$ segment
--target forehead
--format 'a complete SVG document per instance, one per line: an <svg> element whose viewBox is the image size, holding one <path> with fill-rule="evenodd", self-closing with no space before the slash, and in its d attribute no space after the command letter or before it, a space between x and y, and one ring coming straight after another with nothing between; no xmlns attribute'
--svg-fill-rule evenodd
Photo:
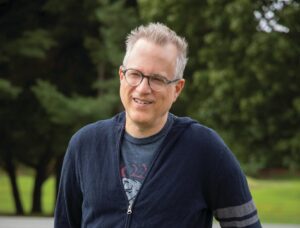
<svg viewBox="0 0 300 228"><path fill-rule="evenodd" d="M129 54L128 59L126 65L127 68L132 68L137 69L141 71L146 74L153 74L153 73L162 75L166 76L173 75L175 71L177 54L177 50L176 46L171 43L168 43L164 45L160 45L144 39L139 39L135 44Z"/></svg>

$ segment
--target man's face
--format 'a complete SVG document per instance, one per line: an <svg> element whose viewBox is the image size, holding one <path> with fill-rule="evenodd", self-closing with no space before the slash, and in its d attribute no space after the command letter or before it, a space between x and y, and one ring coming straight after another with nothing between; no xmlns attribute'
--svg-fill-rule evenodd
<svg viewBox="0 0 300 228"><path fill-rule="evenodd" d="M126 128L135 127L147 129L148 128L156 128L160 129L166 121L168 112L174 102L180 93L184 85L184 81L182 78L180 81L167 85L162 91L155 91L151 89L146 78L144 78L141 84L134 87L129 85L126 81L125 77L120 67L119 73L120 79L120 96L126 112ZM175 70L177 53L177 49L173 44L169 44L162 46L157 45L144 39L140 39L135 44L127 60L125 69L129 69L129 68L138 70L146 75L158 74L165 77L169 80L173 80L175 77Z"/></svg>

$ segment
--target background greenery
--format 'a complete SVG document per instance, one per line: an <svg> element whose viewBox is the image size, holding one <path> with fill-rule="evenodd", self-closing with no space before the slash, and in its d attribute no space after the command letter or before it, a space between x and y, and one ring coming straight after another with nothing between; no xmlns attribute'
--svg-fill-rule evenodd
<svg viewBox="0 0 300 228"><path fill-rule="evenodd" d="M245 171L250 175L258 175L262 170L287 169L296 172L300 166L300 34L300 2L296 0L276 0L272 1L250 0L207 0L203 1L189 0L69 0L63 1L53 0L33 1L17 0L0 0L0 141L0 166L7 174L14 203L11 207L16 214L33 213L46 213L48 209L42 208L43 187L50 179L55 193L59 179L61 164L69 138L79 128L85 124L100 119L107 118L122 110L118 95L118 68L122 61L125 37L131 29L142 23L153 21L163 22L187 39L189 46L189 61L185 72L186 86L184 92L172 111L178 115L188 115L217 130L239 159ZM31 175L35 179L23 180L22 186L17 178L20 165L32 170ZM29 183L34 186L30 188L31 202L21 201L25 186Z"/></svg>

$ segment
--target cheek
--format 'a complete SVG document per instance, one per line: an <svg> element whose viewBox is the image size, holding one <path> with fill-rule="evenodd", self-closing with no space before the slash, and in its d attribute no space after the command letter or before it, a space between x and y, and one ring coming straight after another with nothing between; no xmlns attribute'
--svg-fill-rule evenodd
<svg viewBox="0 0 300 228"><path fill-rule="evenodd" d="M173 101L172 99L173 104L177 99L178 95L179 94L175 93L173 95Z"/></svg>
<svg viewBox="0 0 300 228"><path fill-rule="evenodd" d="M173 103L175 102L177 98L177 94L175 89L173 88L171 88L168 94L168 102L172 104Z"/></svg>
<svg viewBox="0 0 300 228"><path fill-rule="evenodd" d="M120 83L120 90L121 94L124 94L125 93L127 89L126 90L126 85L124 80L121 80Z"/></svg>
<svg viewBox="0 0 300 228"><path fill-rule="evenodd" d="M165 107L165 108L169 109L172 105L174 101L174 95L175 97L174 92L175 91L170 90L169 92L168 90L168 94L167 92L162 99L162 102Z"/></svg>
<svg viewBox="0 0 300 228"><path fill-rule="evenodd" d="M132 92L132 90L133 88L126 85L126 82L122 81L121 80L120 91L120 96L123 103L126 101L128 102L129 98L130 100L130 95Z"/></svg>
<svg viewBox="0 0 300 228"><path fill-rule="evenodd" d="M126 96L127 92L126 94L126 89L124 85L123 85L121 81L120 90L120 97L123 104L126 102Z"/></svg>

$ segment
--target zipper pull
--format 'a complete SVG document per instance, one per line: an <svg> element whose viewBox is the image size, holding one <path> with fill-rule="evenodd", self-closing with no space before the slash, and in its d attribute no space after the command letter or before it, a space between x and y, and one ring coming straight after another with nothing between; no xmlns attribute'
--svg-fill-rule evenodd
<svg viewBox="0 0 300 228"><path fill-rule="evenodd" d="M129 204L127 211L128 216L129 215L132 214L132 204Z"/></svg>

